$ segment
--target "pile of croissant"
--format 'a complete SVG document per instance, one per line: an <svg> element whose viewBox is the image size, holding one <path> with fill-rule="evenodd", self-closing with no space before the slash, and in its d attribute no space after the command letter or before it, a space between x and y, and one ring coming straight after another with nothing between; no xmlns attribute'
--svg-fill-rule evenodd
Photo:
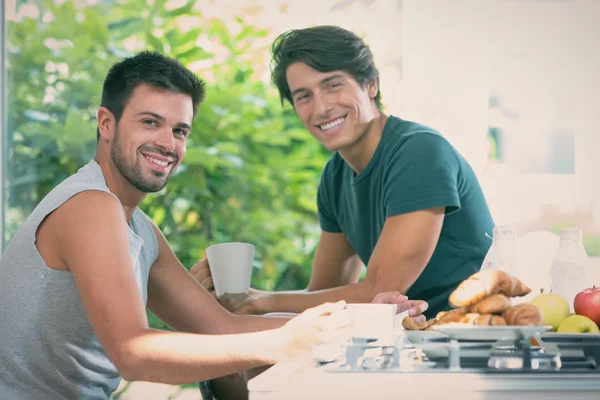
<svg viewBox="0 0 600 400"><path fill-rule="evenodd" d="M474 274L462 282L450 295L449 300L452 310L438 313L436 317L418 325L408 316L401 322L406 330L430 330L432 326L437 324L458 323L485 326L510 325L519 326L527 326L542 325L542 315L539 309L535 306L527 303L511 306L511 298L525 296L532 290L517 278L501 270L484 270Z"/></svg>

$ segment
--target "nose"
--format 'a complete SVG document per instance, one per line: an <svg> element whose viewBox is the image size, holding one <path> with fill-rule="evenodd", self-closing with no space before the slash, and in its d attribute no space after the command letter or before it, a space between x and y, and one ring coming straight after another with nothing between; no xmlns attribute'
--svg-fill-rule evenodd
<svg viewBox="0 0 600 400"><path fill-rule="evenodd" d="M314 110L317 116L326 116L331 109L331 108L330 104L326 95L319 94L321 95L315 95L314 98Z"/></svg>
<svg viewBox="0 0 600 400"><path fill-rule="evenodd" d="M170 127L165 129L161 130L160 134L155 142L158 146L172 153L175 149L175 140L174 135Z"/></svg>

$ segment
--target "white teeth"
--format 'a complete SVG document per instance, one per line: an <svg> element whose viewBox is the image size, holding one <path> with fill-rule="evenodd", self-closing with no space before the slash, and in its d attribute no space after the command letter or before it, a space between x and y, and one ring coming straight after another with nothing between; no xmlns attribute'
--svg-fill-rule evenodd
<svg viewBox="0 0 600 400"><path fill-rule="evenodd" d="M320 128L325 131L333 129L340 125L345 119L345 117L342 117L324 125L320 125Z"/></svg>
<svg viewBox="0 0 600 400"><path fill-rule="evenodd" d="M149 156L145 156L147 159L156 164L163 167L167 166L169 163L170 162L159 160Z"/></svg>

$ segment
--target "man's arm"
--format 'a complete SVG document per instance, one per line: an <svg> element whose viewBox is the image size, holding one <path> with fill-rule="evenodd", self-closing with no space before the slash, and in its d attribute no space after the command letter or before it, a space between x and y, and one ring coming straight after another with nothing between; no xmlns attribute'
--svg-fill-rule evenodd
<svg viewBox="0 0 600 400"><path fill-rule="evenodd" d="M310 281L308 287L302 290L276 292L279 294L299 294L349 285L358 282L363 264L346 238L343 233L333 233L322 231L315 255L313 263ZM251 295L268 295L270 292L251 289ZM256 314L262 314L259 309ZM201 280L197 275L196 279Z"/></svg>
<svg viewBox="0 0 600 400"><path fill-rule="evenodd" d="M160 331L148 327L144 306L134 275L134 269L129 256L128 233L120 203L109 194L97 191L87 191L74 196L51 215L52 223L45 225L58 236L57 253L72 273L88 318L100 342L121 375L128 380L142 380L168 383L173 384L205 380L262 365L276 363L289 350L286 346L294 339L307 338L312 334L327 328L324 324L332 324L340 327L348 323L342 319L326 318L320 317L344 305L326 306L332 310L317 309L317 320L321 322L310 325L312 315L286 325L285 335L280 329L239 335L201 335ZM221 323L227 318L226 314L215 312L211 302L206 302L209 306L208 317L216 316L216 323ZM174 313L170 317L172 323L180 324ZM301 346L302 339L292 343ZM199 309L205 304L195 304ZM312 343L304 343L308 348ZM197 293L203 293L196 287ZM219 329L203 327L210 330Z"/></svg>
<svg viewBox="0 0 600 400"><path fill-rule="evenodd" d="M259 296L252 302L251 309L255 313L282 312L301 312L305 309L325 301L345 300L351 303L370 303L378 293L384 292L397 291L403 294L409 289L423 271L430 259L437 244L444 219L444 207L429 209L416 211L387 218L377 244L370 260L365 278L361 282L346 284L345 286L299 294L274 292ZM328 234L325 238L324 254L320 255L322 260L335 259L336 254L341 258L349 254L347 248L336 248L330 240L338 234ZM324 271L329 265L321 264L317 283L324 282L330 283L334 281L332 275L340 270L335 270L330 274ZM356 270L346 275L355 279ZM414 315L424 310L410 312Z"/></svg>
<svg viewBox="0 0 600 400"><path fill-rule="evenodd" d="M313 263L310 282L306 289L290 291L282 291L277 294L299 294L343 286L358 282L363 264L348 241L342 233L332 233L323 231L317 249ZM226 304L242 314L264 314L262 310L254 307L254 298L269 296L270 292L251 288L249 295L246 299L231 299L231 304ZM211 296L215 297L214 285L207 260L203 259L190 268L190 272L196 281L209 292Z"/></svg>
<svg viewBox="0 0 600 400"><path fill-rule="evenodd" d="M362 262L343 233L331 233L323 231L316 252L311 277L307 290L310 292L344 286L357 283L359 279L362 267Z"/></svg>

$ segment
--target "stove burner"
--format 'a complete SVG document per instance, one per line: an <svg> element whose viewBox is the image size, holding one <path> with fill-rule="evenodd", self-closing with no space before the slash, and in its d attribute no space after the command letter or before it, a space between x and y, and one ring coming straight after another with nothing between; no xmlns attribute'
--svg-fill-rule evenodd
<svg viewBox="0 0 600 400"><path fill-rule="evenodd" d="M567 339L557 343L544 343L540 346L532 346L528 340L501 340L494 342L446 340L425 341L411 344L403 335L391 341L368 342L355 340L343 346L339 345L333 353L314 357L315 363L329 372L401 372L416 373L423 372L442 373L446 372L463 373L493 373L497 374L510 373L569 373L600 374L600 341L580 343Z"/></svg>
<svg viewBox="0 0 600 400"><path fill-rule="evenodd" d="M515 345L508 345L496 346L491 353L488 362L488 368L496 370L557 370L561 368L562 362L559 353L546 353L542 347L538 346L532 346L522 342L522 347Z"/></svg>

